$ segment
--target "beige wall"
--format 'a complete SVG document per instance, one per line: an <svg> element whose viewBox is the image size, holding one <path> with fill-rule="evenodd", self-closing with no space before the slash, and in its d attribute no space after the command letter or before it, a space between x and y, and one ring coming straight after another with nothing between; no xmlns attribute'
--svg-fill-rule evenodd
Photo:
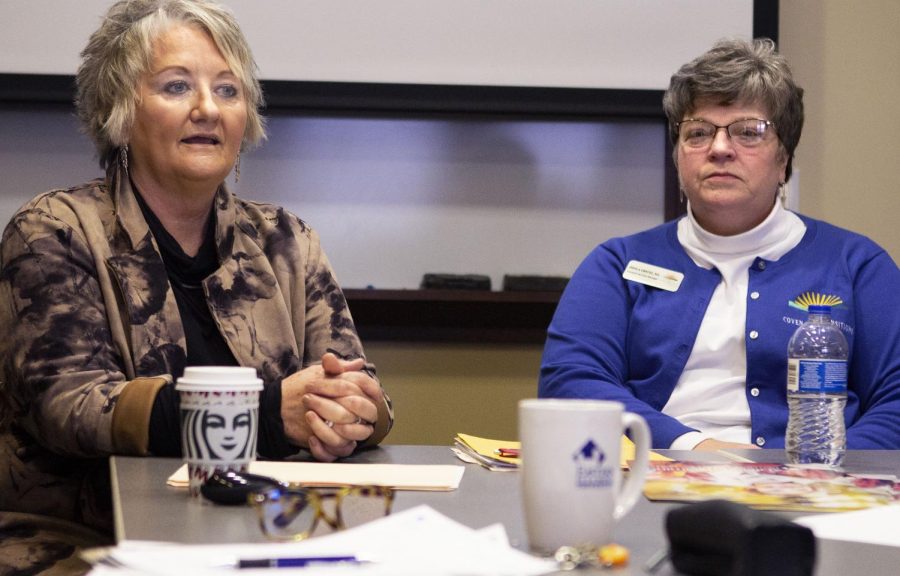
<svg viewBox="0 0 900 576"><path fill-rule="evenodd" d="M865 234L883 246L897 262L900 258L900 110L897 100L900 95L900 0L781 0L780 5L780 48L791 62L796 79L805 90L806 123L794 164L799 168L800 206L801 212Z"/></svg>
<svg viewBox="0 0 900 576"><path fill-rule="evenodd" d="M895 101L900 97L900 0L782 0L781 5L780 48L791 61L798 82L805 88L806 124L794 164L798 170L802 212L866 234L887 249L895 260L900 259L900 139L900 108ZM517 438L515 408L517 399L535 396L541 346L419 345L369 342L366 349L396 403L397 425L387 441L397 444L450 444L456 432L507 439Z"/></svg>
<svg viewBox="0 0 900 576"><path fill-rule="evenodd" d="M516 426L516 401L520 398L535 397L542 345L504 345L452 344L438 345L367 342L366 355L377 365L378 373L394 403L397 424L385 442L393 444L451 444L455 434L460 432L483 437L512 440L518 437Z"/></svg>

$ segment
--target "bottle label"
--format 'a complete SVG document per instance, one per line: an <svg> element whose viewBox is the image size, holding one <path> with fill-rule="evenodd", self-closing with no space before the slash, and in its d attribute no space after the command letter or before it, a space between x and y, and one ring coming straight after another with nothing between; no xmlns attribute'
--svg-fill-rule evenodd
<svg viewBox="0 0 900 576"><path fill-rule="evenodd" d="M847 389L847 362L843 360L819 359L800 359L792 358L788 360L787 392L838 393L844 394Z"/></svg>

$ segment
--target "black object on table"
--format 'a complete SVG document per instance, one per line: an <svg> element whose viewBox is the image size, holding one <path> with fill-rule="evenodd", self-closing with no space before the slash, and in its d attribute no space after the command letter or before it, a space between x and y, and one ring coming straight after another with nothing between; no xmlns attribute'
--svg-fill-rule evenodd
<svg viewBox="0 0 900 576"><path fill-rule="evenodd" d="M665 528L669 543L669 557L674 567L681 573L699 576L812 576L815 562L816 548L815 537L811 530L776 514L752 509L744 505L724 500L711 500L690 504L667 511Z"/></svg>

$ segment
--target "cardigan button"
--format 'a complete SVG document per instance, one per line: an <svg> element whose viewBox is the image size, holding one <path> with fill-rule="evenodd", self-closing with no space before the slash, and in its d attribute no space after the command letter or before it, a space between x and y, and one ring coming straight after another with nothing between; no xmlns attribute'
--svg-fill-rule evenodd
<svg viewBox="0 0 900 576"><path fill-rule="evenodd" d="M752 387L750 391L751 396L756 397L758 397L760 393L760 392L759 388L755 387Z"/></svg>
<svg viewBox="0 0 900 576"><path fill-rule="evenodd" d="M765 445L766 441L764 437L760 436L756 438L755 443L759 446L761 447Z"/></svg>
<svg viewBox="0 0 900 576"><path fill-rule="evenodd" d="M751 330L749 334L750 339L753 340L757 339L759 335L759 333L755 330Z"/></svg>
<svg viewBox="0 0 900 576"><path fill-rule="evenodd" d="M765 270L766 268L766 262L762 260L760 260L757 264L757 268L760 270Z"/></svg>
<svg viewBox="0 0 900 576"><path fill-rule="evenodd" d="M750 294L750 298L753 300L757 300L760 296L759 292L757 291L755 291Z"/></svg>

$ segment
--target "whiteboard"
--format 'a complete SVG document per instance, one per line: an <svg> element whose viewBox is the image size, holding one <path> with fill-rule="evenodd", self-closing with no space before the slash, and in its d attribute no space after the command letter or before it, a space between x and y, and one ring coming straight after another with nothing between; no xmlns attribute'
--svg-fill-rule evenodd
<svg viewBox="0 0 900 576"><path fill-rule="evenodd" d="M657 122L569 122L498 119L311 117L286 115L270 117L269 138L261 148L242 155L240 183L228 177L227 184L239 197L281 205L315 228L343 288L418 288L424 273L483 274L491 277L494 289L501 288L503 274L569 275L592 248L609 237L630 234L663 222L663 164L670 160L664 148L665 126ZM67 109L0 109L0 229L29 198L51 188L67 187L101 176L90 141L78 130L78 119Z"/></svg>
<svg viewBox="0 0 900 576"><path fill-rule="evenodd" d="M253 49L263 79L310 82L339 82L654 90L664 90L672 73L682 64L708 49L715 40L728 36L753 36L754 0L238 0L224 0L235 12ZM0 74L74 75L78 64L78 55L109 5L109 0L3 0L0 4Z"/></svg>

